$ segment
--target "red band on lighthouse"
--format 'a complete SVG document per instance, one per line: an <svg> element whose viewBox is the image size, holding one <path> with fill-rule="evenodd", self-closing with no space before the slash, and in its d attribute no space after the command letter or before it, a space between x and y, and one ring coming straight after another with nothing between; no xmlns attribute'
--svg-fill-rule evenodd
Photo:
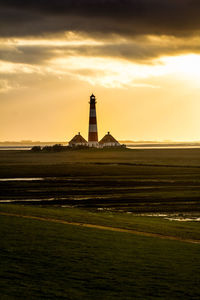
<svg viewBox="0 0 200 300"><path fill-rule="evenodd" d="M90 147L98 147L98 135L97 126L96 109L96 100L94 95L92 94L90 97L90 110L89 123L89 127L88 142Z"/></svg>

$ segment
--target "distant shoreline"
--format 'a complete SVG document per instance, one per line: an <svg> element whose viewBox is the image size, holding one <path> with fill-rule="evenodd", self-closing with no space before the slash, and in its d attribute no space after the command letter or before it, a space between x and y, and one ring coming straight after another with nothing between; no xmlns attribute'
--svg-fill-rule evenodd
<svg viewBox="0 0 200 300"><path fill-rule="evenodd" d="M132 147L136 148L143 147L190 147L200 147L200 142L163 142L143 141L118 141L122 144L124 144L128 147ZM53 142L27 141L17 142L13 141L13 142L6 141L4 142L0 142L0 148L14 148L12 147L19 148L30 148L34 146L52 146L56 144L60 144L66 146L68 145L68 142Z"/></svg>
<svg viewBox="0 0 200 300"><path fill-rule="evenodd" d="M135 150L179 150L177 149L182 150L186 149L190 150L195 149L200 149L200 144L192 145L194 144L124 144L126 145L126 149ZM18 145L20 146L12 145L13 146L9 145L10 146L4 145L5 146L0 145L0 151L30 151L34 146L38 146L42 148L46 146L54 146L52 145L47 144L43 145Z"/></svg>

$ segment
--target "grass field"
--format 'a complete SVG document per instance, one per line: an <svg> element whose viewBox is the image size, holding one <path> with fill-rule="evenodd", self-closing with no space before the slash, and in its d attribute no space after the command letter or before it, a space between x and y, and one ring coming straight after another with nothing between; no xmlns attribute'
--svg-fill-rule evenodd
<svg viewBox="0 0 200 300"><path fill-rule="evenodd" d="M107 211L103 211L99 212L86 209L72 208L68 207L34 206L28 206L8 204L0 205L0 213L8 213L21 216L25 216L42 217L46 219L53 219L62 221L75 222L83 224L89 224L113 227L125 229L136 230L140 232L153 233L159 234L165 236L169 236L174 237L180 239L192 239L200 242L200 222L181 222L173 221L166 219L162 217L157 217L139 216L130 214L115 212Z"/></svg>
<svg viewBox="0 0 200 300"><path fill-rule="evenodd" d="M117 299L200 299L200 272L199 245L185 242L143 236L129 233L119 232L55 223L48 220L27 219L22 217L0 215L1 223L1 248L0 271L1 299ZM181 223L152 218L132 218L127 214L96 213L78 209L62 208L54 209L50 208L12 205L1 206L1 212L6 212L31 216L42 216L46 218L84 222L129 228L137 228L137 230L145 230L149 227L151 232L170 233L177 237L177 232L183 232L178 234L188 238L197 238L199 231L198 223Z"/></svg>
<svg viewBox="0 0 200 300"><path fill-rule="evenodd" d="M60 153L33 153L29 151L0 151L0 237L1 241L0 260L0 284L1 292L0 299L103 299L200 299L200 223L171 221L160 217L147 217L147 213L174 213L181 215L200 216L200 149L178 150L126 150L118 151L104 150L71 151ZM34 177L34 180L25 180Z"/></svg>

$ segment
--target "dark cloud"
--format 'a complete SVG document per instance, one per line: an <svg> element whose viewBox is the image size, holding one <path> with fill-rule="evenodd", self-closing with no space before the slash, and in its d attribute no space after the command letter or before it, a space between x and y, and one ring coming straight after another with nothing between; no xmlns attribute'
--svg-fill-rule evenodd
<svg viewBox="0 0 200 300"><path fill-rule="evenodd" d="M71 30L91 34L100 34L104 35L113 33L128 36L144 34L173 35L183 35L194 34L200 30L200 5L199 0L53 0L44 0L38 1L28 0L1 0L0 7L0 35L5 36L40 35L47 33L53 33L61 31Z"/></svg>
<svg viewBox="0 0 200 300"><path fill-rule="evenodd" d="M46 64L51 58L81 55L86 56L100 56L118 58L123 58L140 63L152 63L152 59L156 58L162 55L173 55L187 53L200 53L200 38L192 42L192 36L198 36L200 31L200 1L194 0L56 0L42 0L38 1L28 0L0 0L0 36L5 37L39 36L43 38L49 35L50 39L55 35L62 40L69 39L63 35L64 31L75 31L81 39L88 35L93 37L97 40L105 41L102 45L81 45L77 46L71 45L64 46L50 45L16 45L10 46L3 42L0 48L0 60L18 63L32 64L39 65ZM156 35L162 37L159 41L148 39L147 35ZM168 36L167 42L163 42L162 36ZM172 36L175 36L174 41Z"/></svg>
<svg viewBox="0 0 200 300"><path fill-rule="evenodd" d="M154 59L164 56L176 55L188 53L200 53L200 39L170 39L166 42L162 43L162 39L156 42L144 37L133 41L128 40L121 42L108 42L101 45L78 45L74 46L70 45L63 45L59 46L53 45L33 45L7 46L5 45L0 48L0 59L7 62L28 64L33 65L47 65L49 60L54 58L74 56L99 57L119 58L128 60L139 63L152 64Z"/></svg>
<svg viewBox="0 0 200 300"><path fill-rule="evenodd" d="M172 42L166 45L161 45L163 44L158 45L158 43L149 42L145 40L141 43L137 42L117 43L113 43L107 44L100 46L91 46L93 47L86 46L79 48L75 48L71 49L72 53L80 55L93 56L100 56L118 58L127 59L139 63L153 64L152 58L153 59L159 58L161 56L178 55L188 53L200 53L200 40L198 44L182 43L176 43L177 41Z"/></svg>
<svg viewBox="0 0 200 300"><path fill-rule="evenodd" d="M9 47L3 46L1 47L0 48L0 60L15 63L32 64L34 65L43 64L48 60L54 56L53 52L57 49L55 47L41 46L21 46Z"/></svg>

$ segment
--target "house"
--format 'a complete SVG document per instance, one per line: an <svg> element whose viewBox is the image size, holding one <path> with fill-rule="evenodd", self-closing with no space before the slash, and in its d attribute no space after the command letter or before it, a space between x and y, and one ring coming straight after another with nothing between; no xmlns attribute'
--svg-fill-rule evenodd
<svg viewBox="0 0 200 300"><path fill-rule="evenodd" d="M109 131L99 142L99 146L100 148L109 147L118 147L122 145L110 134L110 133Z"/></svg>
<svg viewBox="0 0 200 300"><path fill-rule="evenodd" d="M78 134L73 137L71 141L69 141L69 146L71 147L84 146L88 146L88 142L81 136L80 131Z"/></svg>

